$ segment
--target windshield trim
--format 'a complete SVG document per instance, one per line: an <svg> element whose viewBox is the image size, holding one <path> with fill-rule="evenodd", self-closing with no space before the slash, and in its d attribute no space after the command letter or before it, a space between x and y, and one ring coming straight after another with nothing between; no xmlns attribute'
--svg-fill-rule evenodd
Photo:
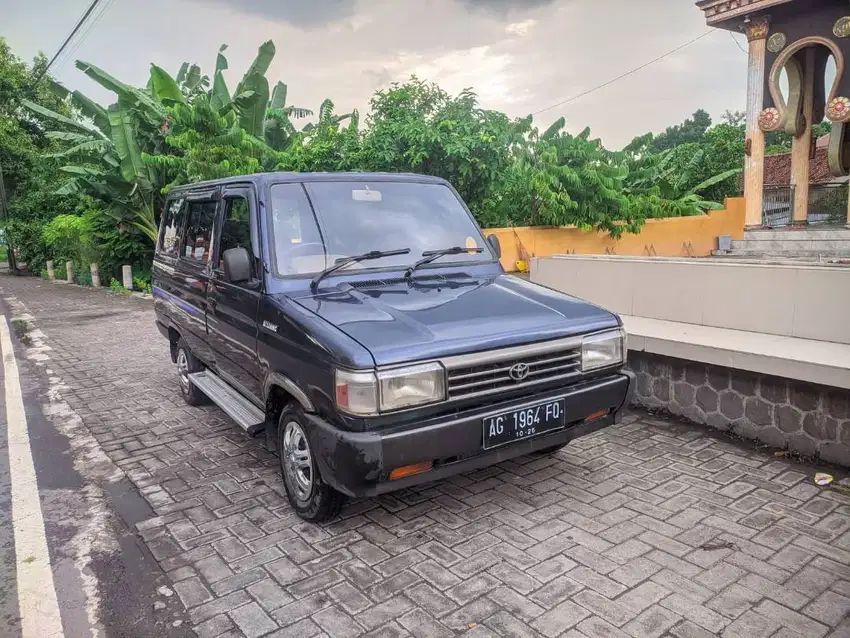
<svg viewBox="0 0 850 638"><path fill-rule="evenodd" d="M285 281L302 280L311 280L320 270L308 273L288 274L280 274L277 269L276 244L274 222L270 213L271 191L276 185L296 184L300 185L305 194L323 243L324 239L320 214L312 196L312 183L333 182L347 182L358 183L357 179L345 179L334 174L332 179L307 181L296 179L284 179L268 182L265 188L266 202L264 206L266 234L269 238L268 248L269 252L269 266L268 270L274 279ZM487 254L491 258L472 261L445 261L443 257L419 268L418 272L441 268L473 267L485 265L491 265L500 261L496 256L492 247L465 202L450 183L439 181L408 179L396 179L386 175L375 175L374 179L368 181L413 184L432 184L448 188L455 197L472 224L479 238L483 243L484 251L480 254ZM326 279L331 280L337 277L354 274L388 272L398 271L403 273L409 265L402 265L363 267L351 269L347 266L329 275Z"/></svg>

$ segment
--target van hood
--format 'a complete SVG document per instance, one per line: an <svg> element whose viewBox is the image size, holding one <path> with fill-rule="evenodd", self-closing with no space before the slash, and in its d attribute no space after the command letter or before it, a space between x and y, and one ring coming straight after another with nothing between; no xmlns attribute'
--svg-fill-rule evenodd
<svg viewBox="0 0 850 638"><path fill-rule="evenodd" d="M369 350L378 366L519 345L618 327L620 322L617 316L595 305L513 276L502 274L483 278L441 276L424 278L409 283L403 280L346 282L334 288L293 300L335 326Z"/></svg>

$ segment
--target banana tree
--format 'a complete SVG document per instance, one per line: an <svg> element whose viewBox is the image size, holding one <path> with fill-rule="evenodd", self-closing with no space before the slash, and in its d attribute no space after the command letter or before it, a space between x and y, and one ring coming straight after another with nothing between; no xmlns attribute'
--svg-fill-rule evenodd
<svg viewBox="0 0 850 638"><path fill-rule="evenodd" d="M688 148L669 149L659 153L630 158L627 162L630 171L624 189L636 207L643 208L646 217L670 217L699 215L707 211L721 209L722 205L705 197L704 193L716 185L722 183L741 172L740 168L725 170L693 184L703 172L704 151L687 144Z"/></svg>
<svg viewBox="0 0 850 638"><path fill-rule="evenodd" d="M152 66L148 91L127 85L89 62L77 61L76 66L94 80L117 95L117 102L105 109L79 92L67 93L67 97L91 123L82 123L29 102L24 105L39 119L59 125L62 130L47 131L47 137L69 143L69 147L54 156L77 162L59 168L69 179L58 188L58 194L87 193L103 200L116 217L130 217L133 223L154 241L157 235L155 214L164 177L157 168L142 162L142 150L155 154L164 151L164 126L166 122L166 104L181 102L185 99L173 80L160 67ZM54 89L60 94L64 87L54 83Z"/></svg>

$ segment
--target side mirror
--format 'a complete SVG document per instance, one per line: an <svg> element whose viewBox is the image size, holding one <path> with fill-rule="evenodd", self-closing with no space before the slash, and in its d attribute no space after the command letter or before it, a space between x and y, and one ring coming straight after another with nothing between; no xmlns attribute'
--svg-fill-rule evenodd
<svg viewBox="0 0 850 638"><path fill-rule="evenodd" d="M494 234L490 234L487 238L487 240L490 245L495 252L497 257L501 258L502 253L501 251L500 242L498 236Z"/></svg>
<svg viewBox="0 0 850 638"><path fill-rule="evenodd" d="M231 283L243 283L251 280L251 258L247 250L243 247L237 247L224 251L223 256L223 267L226 280Z"/></svg>

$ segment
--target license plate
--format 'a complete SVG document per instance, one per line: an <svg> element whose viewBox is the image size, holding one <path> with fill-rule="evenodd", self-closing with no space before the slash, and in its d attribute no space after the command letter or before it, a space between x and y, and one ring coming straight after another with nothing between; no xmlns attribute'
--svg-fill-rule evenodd
<svg viewBox="0 0 850 638"><path fill-rule="evenodd" d="M486 417L483 420L483 448L488 449L535 436L564 427L565 419L565 399L558 399Z"/></svg>

